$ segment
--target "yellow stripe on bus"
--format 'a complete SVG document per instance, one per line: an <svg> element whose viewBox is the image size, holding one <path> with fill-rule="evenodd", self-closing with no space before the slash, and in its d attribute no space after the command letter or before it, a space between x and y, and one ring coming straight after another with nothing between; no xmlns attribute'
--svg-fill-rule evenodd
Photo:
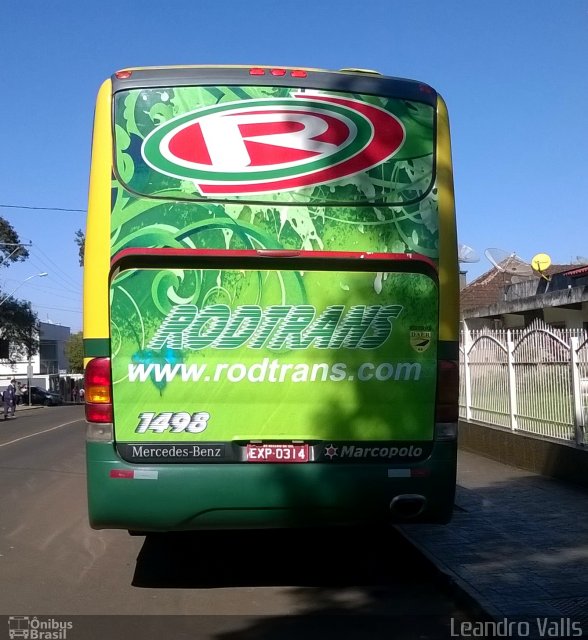
<svg viewBox="0 0 588 640"><path fill-rule="evenodd" d="M83 331L84 338L109 338L109 297L108 282L110 249L111 181L113 149L111 115L112 97L111 81L107 80L102 85L98 94L94 122L92 154L92 166L90 178L84 261L84 286Z"/></svg>
<svg viewBox="0 0 588 640"><path fill-rule="evenodd" d="M459 278L455 276L459 271L457 252L457 235L455 219L455 207L449 124L446 105L442 98L438 95L437 112L437 165L436 170L438 194L439 220L439 281L440 285L439 318L439 340L454 341L458 339L459 315Z"/></svg>

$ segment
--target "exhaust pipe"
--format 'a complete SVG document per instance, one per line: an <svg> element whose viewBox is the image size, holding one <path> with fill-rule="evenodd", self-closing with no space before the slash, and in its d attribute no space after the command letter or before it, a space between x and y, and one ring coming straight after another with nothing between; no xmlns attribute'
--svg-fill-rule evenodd
<svg viewBox="0 0 588 640"><path fill-rule="evenodd" d="M390 509L393 514L404 519L409 519L417 517L424 511L427 501L425 497L419 494L403 494L395 497L390 504Z"/></svg>

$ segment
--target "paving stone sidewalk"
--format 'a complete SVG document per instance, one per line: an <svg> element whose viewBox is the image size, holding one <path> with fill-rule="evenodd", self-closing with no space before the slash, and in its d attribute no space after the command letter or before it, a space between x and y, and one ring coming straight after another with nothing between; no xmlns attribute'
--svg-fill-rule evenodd
<svg viewBox="0 0 588 640"><path fill-rule="evenodd" d="M460 449L458 465L458 484L455 516L449 525L404 525L398 528L467 593L495 620L512 619L528 619L536 623L536 617L563 618L579 622L588 637L588 490L508 466ZM566 632L557 637L574 637Z"/></svg>

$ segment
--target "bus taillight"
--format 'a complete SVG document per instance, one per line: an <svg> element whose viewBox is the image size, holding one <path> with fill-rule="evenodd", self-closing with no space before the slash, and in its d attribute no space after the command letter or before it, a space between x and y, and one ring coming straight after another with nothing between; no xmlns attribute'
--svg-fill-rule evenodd
<svg viewBox="0 0 588 640"><path fill-rule="evenodd" d="M88 363L85 373L85 398L86 402L85 407L86 418L88 422L108 423L112 422L111 368L110 358L94 358Z"/></svg>
<svg viewBox="0 0 588 640"><path fill-rule="evenodd" d="M436 423L456 423L458 419L459 377L459 363L454 360L439 360L438 365L437 390L436 415Z"/></svg>

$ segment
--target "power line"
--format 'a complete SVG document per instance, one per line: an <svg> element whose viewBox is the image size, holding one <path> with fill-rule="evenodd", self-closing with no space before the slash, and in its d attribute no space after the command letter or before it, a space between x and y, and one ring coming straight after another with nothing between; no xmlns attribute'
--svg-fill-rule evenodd
<svg viewBox="0 0 588 640"><path fill-rule="evenodd" d="M37 305L39 304L32 303L35 308L43 309L47 309L63 311L75 313L82 314L82 311L80 310L65 308L61 308L42 305Z"/></svg>
<svg viewBox="0 0 588 640"><path fill-rule="evenodd" d="M80 295L75 291L71 289L67 289L63 287L58 288L54 287L40 286L29 284L28 288L37 290L45 292L51 292L58 291L61 293L52 293L51 295L54 297L58 297L70 300L76 302L80 301ZM3 280L4 283L13 282L20 282L20 280L13 278L7 278ZM68 296L62 295L64 291L69 292L73 294L72 296ZM51 275L49 275L49 279L51 279Z"/></svg>
<svg viewBox="0 0 588 640"><path fill-rule="evenodd" d="M49 270L62 281L68 283L68 287L73 287L81 292L80 285L68 274L49 256L37 245L33 245L33 249L39 252L41 254L36 257L46 264L53 265Z"/></svg>
<svg viewBox="0 0 588 640"><path fill-rule="evenodd" d="M4 204L0 204L0 208L22 209L27 210L57 211L66 212L78 212L85 213L88 211L85 209L66 208L58 207L42 207L34 206L18 205Z"/></svg>

